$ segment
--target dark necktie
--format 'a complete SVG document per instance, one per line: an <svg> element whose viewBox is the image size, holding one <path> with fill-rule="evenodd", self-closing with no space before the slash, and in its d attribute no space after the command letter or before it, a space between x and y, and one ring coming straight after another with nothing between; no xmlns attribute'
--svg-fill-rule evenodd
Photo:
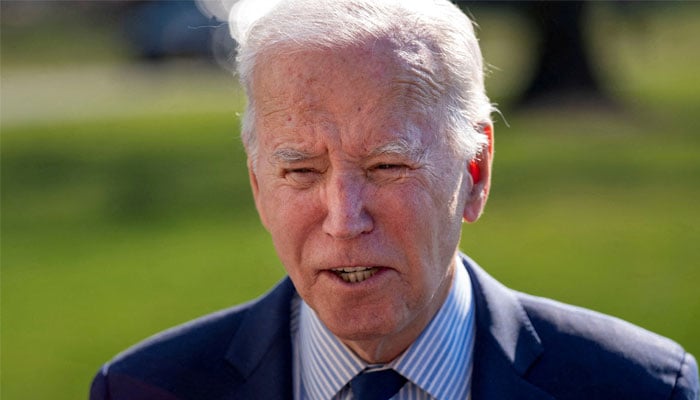
<svg viewBox="0 0 700 400"><path fill-rule="evenodd" d="M386 369L386 370L363 372L353 378L350 383L352 391L356 400L388 400L399 391L406 381L404 377L392 369Z"/></svg>

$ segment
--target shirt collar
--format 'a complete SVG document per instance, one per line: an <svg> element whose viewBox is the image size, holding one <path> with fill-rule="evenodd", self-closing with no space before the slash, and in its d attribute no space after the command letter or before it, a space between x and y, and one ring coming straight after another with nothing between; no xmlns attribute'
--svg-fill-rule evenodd
<svg viewBox="0 0 700 400"><path fill-rule="evenodd" d="M388 365L435 398L441 399L466 398L469 391L472 362L473 344L475 332L471 282L465 269L458 258L455 277L447 298L435 316L414 343L400 356ZM302 384L311 399L328 399L334 396L356 375L369 365L356 355L336 337L327 328L308 305L302 301L299 318L299 351Z"/></svg>
<svg viewBox="0 0 700 400"><path fill-rule="evenodd" d="M400 356L390 363L391 367L436 399L448 399L467 398L469 391L473 358L473 347L475 335L475 324L471 282L466 270L458 259L454 282L445 302L433 319L413 344Z"/></svg>
<svg viewBox="0 0 700 400"><path fill-rule="evenodd" d="M365 362L355 354L336 337L327 328L308 305L303 300L301 304L298 338L300 350L299 352L301 368L301 382L310 399L331 399L356 375L365 368Z"/></svg>

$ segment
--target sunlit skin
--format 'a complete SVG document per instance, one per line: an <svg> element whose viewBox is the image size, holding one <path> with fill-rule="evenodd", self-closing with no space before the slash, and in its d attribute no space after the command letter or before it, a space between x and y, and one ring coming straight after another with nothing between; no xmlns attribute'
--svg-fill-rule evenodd
<svg viewBox="0 0 700 400"><path fill-rule="evenodd" d="M388 362L402 353L418 336L443 303L450 288L457 263L457 249L463 219L474 222L481 213L487 195L491 157L487 148L478 156L481 181L474 185L467 166L470 160L452 153L435 109L439 99L419 85L425 73L414 73L416 62L429 70L434 63L427 53L413 54L410 61L389 40L342 49L297 52L290 56L275 56L273 51L261 58L254 71L252 96L256 104L255 126L259 144L257 160L249 165L251 183L257 209L284 266L300 295L327 327L361 358L370 363ZM345 267L374 267L372 276L359 283L347 283L332 270Z"/></svg>

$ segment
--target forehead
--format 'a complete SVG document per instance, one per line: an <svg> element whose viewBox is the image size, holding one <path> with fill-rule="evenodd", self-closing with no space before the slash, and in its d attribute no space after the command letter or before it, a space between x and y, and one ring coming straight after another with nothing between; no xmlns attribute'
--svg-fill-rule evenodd
<svg viewBox="0 0 700 400"><path fill-rule="evenodd" d="M409 124L413 129L418 125L430 124L429 120L435 117L435 110L439 105L442 86L436 77L440 74L433 55L426 46L418 42L400 45L389 39L335 49L321 49L298 51L269 51L261 56L254 70L252 94L256 109L256 130L260 133L274 131L278 137L286 128L294 128L296 135L301 136L299 129L327 126L353 126L371 123L374 130L406 129Z"/></svg>

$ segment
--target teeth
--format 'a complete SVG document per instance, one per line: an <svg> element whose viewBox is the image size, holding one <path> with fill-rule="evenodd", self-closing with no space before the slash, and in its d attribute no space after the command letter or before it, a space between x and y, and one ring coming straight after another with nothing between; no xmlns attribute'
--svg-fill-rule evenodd
<svg viewBox="0 0 700 400"><path fill-rule="evenodd" d="M354 283L358 283L363 281L369 278L375 274L379 269L372 267L350 267L348 268L341 268L333 270L337 275L347 282Z"/></svg>
<svg viewBox="0 0 700 400"><path fill-rule="evenodd" d="M372 267L344 267L346 268L342 268L334 269L335 272L346 272L344 273L357 272L364 271L372 269Z"/></svg>

